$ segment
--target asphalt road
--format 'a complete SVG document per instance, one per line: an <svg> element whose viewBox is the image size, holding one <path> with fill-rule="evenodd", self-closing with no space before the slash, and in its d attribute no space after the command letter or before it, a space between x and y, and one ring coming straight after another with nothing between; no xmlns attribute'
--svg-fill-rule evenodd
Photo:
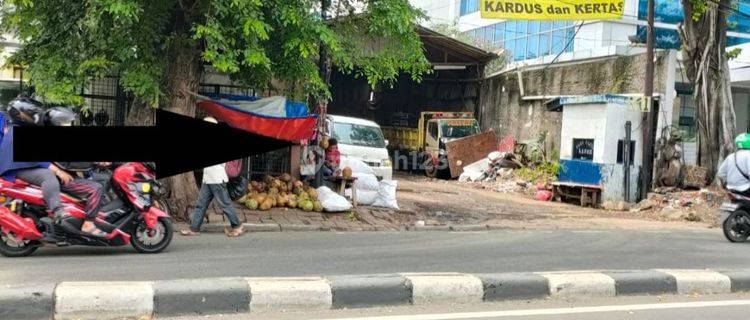
<svg viewBox="0 0 750 320"><path fill-rule="evenodd" d="M750 268L750 244L733 244L725 240L719 230L691 231L621 231L561 230L555 231L422 232L368 232L364 233L292 232L250 233L234 240L218 234L204 234L198 237L184 237L177 235L168 250L158 255L139 255L131 248L90 248L86 247L42 248L32 256L24 258L0 258L0 283L45 283L63 281L150 280L207 277L255 276L283 276L417 272L464 272L471 273L611 269L684 268Z"/></svg>
<svg viewBox="0 0 750 320"><path fill-rule="evenodd" d="M242 320L250 318L287 320L306 319L371 320L430 320L435 319L450 320L455 319L536 320L664 320L693 320L713 319L742 320L747 319L750 312L750 301L747 294L727 294L701 297L689 296L668 296L658 297L652 296L582 299L569 301L552 299L548 300L493 302L464 305L447 305L443 304L401 307L311 311L289 311L273 313L256 313L249 316L245 314L205 316L187 316L167 319L172 320Z"/></svg>

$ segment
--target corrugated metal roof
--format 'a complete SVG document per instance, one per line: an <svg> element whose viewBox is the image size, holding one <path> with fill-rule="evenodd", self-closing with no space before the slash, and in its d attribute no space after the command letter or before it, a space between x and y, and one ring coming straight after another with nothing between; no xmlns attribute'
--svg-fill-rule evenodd
<svg viewBox="0 0 750 320"><path fill-rule="evenodd" d="M497 57L497 54L493 53L439 33L428 28L418 25L417 30L423 42L424 43L428 43L434 46L442 48L457 55L465 57L478 63L485 63Z"/></svg>

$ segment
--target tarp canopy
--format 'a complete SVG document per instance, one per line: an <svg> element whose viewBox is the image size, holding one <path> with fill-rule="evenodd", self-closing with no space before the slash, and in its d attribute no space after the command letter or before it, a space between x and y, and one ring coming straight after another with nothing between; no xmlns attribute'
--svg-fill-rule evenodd
<svg viewBox="0 0 750 320"><path fill-rule="evenodd" d="M209 114L220 121L224 122L235 128L253 133L278 139L297 142L312 137L317 119L317 114L310 114L306 105L302 103L290 101L283 97L278 96L263 98L258 97L224 94L207 94L199 99L198 106L204 109Z"/></svg>

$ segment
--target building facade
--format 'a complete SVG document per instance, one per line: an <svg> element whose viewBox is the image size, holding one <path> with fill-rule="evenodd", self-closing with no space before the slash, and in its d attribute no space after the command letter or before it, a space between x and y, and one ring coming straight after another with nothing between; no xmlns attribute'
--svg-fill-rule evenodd
<svg viewBox="0 0 750 320"><path fill-rule="evenodd" d="M527 78L522 75L528 71L546 69L557 66L569 66L564 70L575 70L577 64L579 69L590 70L586 65L594 65L602 61L624 61L616 57L636 56L645 53L646 23L646 0L626 0L622 18L618 20L576 21L535 21L484 19L479 15L480 0L412 0L412 4L424 10L429 18L426 25L455 24L460 31L493 48L501 48L509 63L497 76L519 73L516 77ZM697 158L695 107L692 97L692 87L682 69L681 56L679 52L680 43L676 28L683 18L680 0L664 0L656 2L655 19L655 39L665 67L657 92L661 116L658 128L679 128L685 136L684 153L684 162L690 164L695 163ZM736 8L723 10L732 10L729 21L728 42L730 49L738 48L742 50L738 57L730 61L733 103L737 117L737 132L750 131L750 1L740 0ZM526 96L514 104L531 106L531 101L547 100L574 95L617 94L634 95L642 94L641 90L628 91L609 88L598 88L586 91L571 87L563 87L547 89L542 95ZM488 128L499 122L509 122L501 119L484 119ZM528 136L526 132L538 124L528 124L516 129ZM619 77L642 77L642 72L616 76ZM483 107L503 108L483 103ZM497 89L508 89L507 83ZM597 79L585 75L584 79ZM493 75L487 75L491 83ZM593 89L597 84L589 84Z"/></svg>
<svg viewBox="0 0 750 320"><path fill-rule="evenodd" d="M7 59L12 53L19 49L19 43L10 35L5 34L0 36L0 105L4 105L13 98L17 96L20 92L22 84L23 72L22 68L8 64Z"/></svg>

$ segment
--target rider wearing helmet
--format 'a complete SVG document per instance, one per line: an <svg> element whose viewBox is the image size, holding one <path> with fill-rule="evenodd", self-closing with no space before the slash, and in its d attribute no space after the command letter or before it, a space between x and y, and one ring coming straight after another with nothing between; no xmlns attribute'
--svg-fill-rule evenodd
<svg viewBox="0 0 750 320"><path fill-rule="evenodd" d="M735 142L737 151L727 156L718 171L717 175L726 185L727 189L750 196L750 134L746 133L742 133L736 137Z"/></svg>
<svg viewBox="0 0 750 320"><path fill-rule="evenodd" d="M0 176L7 180L12 181L18 178L41 188L47 209L54 213L57 218L63 217L66 213L61 203L61 191L86 200L86 218L81 228L83 232L95 236L107 236L104 232L98 229L93 222L99 211L103 188L99 183L89 180L75 179L68 173L49 162L13 162L13 126L6 126L4 136L0 142ZM66 108L58 107L45 109L41 102L25 97L19 97L9 102L7 113L16 125L44 125L71 126L76 114Z"/></svg>

